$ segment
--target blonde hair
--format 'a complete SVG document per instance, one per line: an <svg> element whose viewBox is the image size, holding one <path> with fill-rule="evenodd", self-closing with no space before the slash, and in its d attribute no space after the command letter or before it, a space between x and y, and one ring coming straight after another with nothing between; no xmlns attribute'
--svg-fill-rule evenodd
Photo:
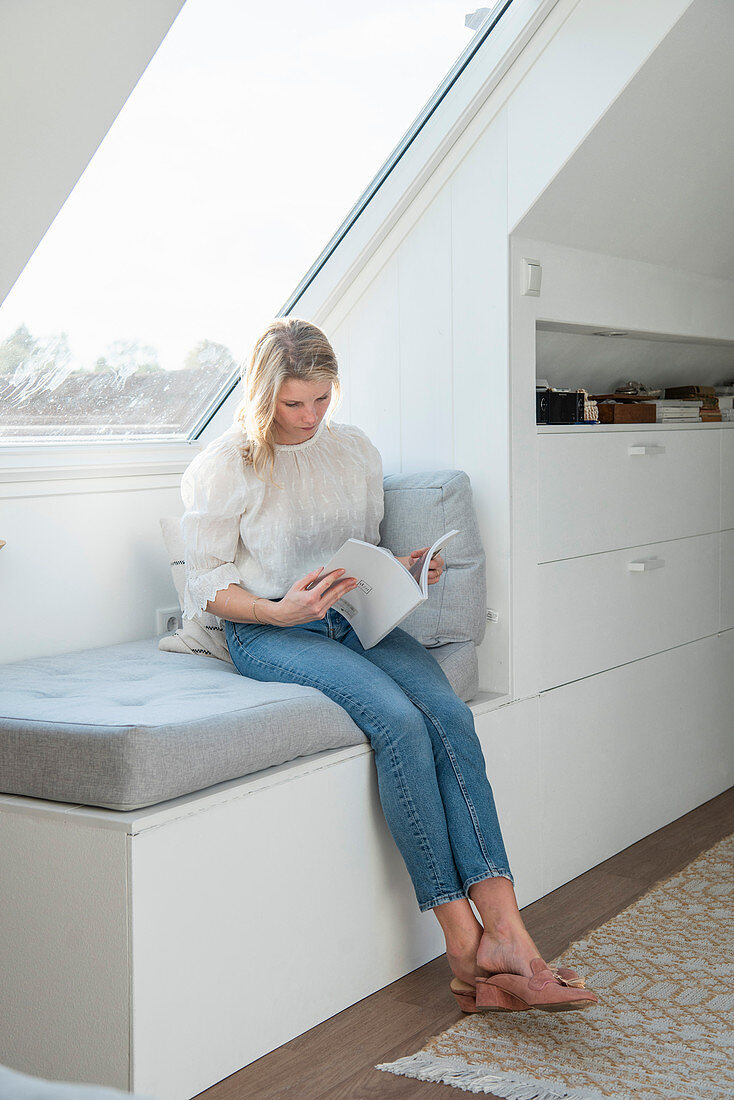
<svg viewBox="0 0 734 1100"><path fill-rule="evenodd" d="M255 344L249 364L242 372L244 398L235 415L235 422L240 425L246 436L242 451L245 463L250 464L258 477L269 461L271 482L275 458L275 430L274 420L279 393L283 384L292 379L310 382L329 382L332 386L336 400L332 399L326 418L326 426L330 431L330 420L342 398L336 356L325 334L316 326L307 321L292 317L282 317L271 322Z"/></svg>

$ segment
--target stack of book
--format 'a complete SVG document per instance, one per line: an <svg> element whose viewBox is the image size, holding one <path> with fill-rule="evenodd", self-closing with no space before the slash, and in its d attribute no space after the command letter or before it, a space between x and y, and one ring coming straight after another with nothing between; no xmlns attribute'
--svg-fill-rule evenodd
<svg viewBox="0 0 734 1100"><path fill-rule="evenodd" d="M667 387L665 391L665 398L680 401L699 404L698 419L705 422L720 421L722 418L717 395L713 386L688 385L688 386Z"/></svg>
<svg viewBox="0 0 734 1100"><path fill-rule="evenodd" d="M717 386L715 389L721 412L722 421L734 422L734 386Z"/></svg>
<svg viewBox="0 0 734 1100"><path fill-rule="evenodd" d="M655 419L657 423L682 422L699 422L702 404L701 400L676 400L668 398L645 402L655 406L656 412Z"/></svg>

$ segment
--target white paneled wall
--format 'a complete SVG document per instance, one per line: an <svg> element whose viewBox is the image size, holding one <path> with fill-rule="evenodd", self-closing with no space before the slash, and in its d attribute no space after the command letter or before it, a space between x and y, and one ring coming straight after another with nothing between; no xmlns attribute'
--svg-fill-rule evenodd
<svg viewBox="0 0 734 1100"><path fill-rule="evenodd" d="M453 386L451 262L452 247L451 220L452 209L450 188L443 188L398 252L399 273L399 349L401 384L401 406L404 413L401 425L402 469L407 472L453 465Z"/></svg>
<svg viewBox="0 0 734 1100"><path fill-rule="evenodd" d="M454 467L466 470L472 482L488 564L489 605L500 613L498 624L489 624L480 655L481 688L502 691L510 689L509 380L508 227L540 192L683 11L687 0L623 0L560 0L552 6L537 0L515 0L492 47L492 35L338 249L294 310L321 323L333 341L340 359L346 399L337 419L360 424L380 447L386 472ZM51 531L58 506L52 493L31 504L16 496L4 509L2 538L12 526L13 540L3 552L0 582L9 589L13 613L45 626L30 636L22 656L147 636L155 608L170 597L171 587L160 570L153 514L181 510L178 494L139 484L137 495L118 495L112 477L93 499L68 495L65 533L46 556L47 584L37 583L38 552L29 540L35 514L46 508ZM125 25L131 39L109 72L111 98L102 105L109 114L124 84L128 91L178 7L178 0L158 0L152 5L135 4L135 20ZM55 194L79 173L99 137L100 117L77 113L87 146L73 149L54 173ZM86 29L80 36L72 19L68 33L79 38L88 56L88 36L102 45L122 6L112 2L100 14L88 2L75 8ZM506 69L491 52L516 19L537 31ZM9 233L22 211L24 240L39 235L23 190L23 202L8 193L3 216ZM204 444L228 426L241 394L235 393L205 431ZM94 566L82 574L83 546L95 545ZM533 488L520 477L513 490L528 504ZM44 115L43 95L52 100L57 91L40 88L33 109ZM511 406L524 405L523 382L514 381ZM55 135L64 127L47 103L47 122ZM27 5L11 5L22 31ZM145 541L151 572L146 583L142 578ZM515 453L517 469L533 454ZM604 64L595 64L590 55L604 52ZM50 218L53 196L43 199ZM11 92L13 66L5 70ZM65 624L74 620L79 628L70 633ZM11 659L10 644L0 659Z"/></svg>
<svg viewBox="0 0 734 1100"><path fill-rule="evenodd" d="M346 319L330 334L340 363L340 376L344 392L344 402L336 417L343 422L355 421L370 431L382 454L385 471L400 470L402 456L401 443L401 396L399 294L399 271L397 258L393 257L375 278L370 294L362 297Z"/></svg>
<svg viewBox="0 0 734 1100"><path fill-rule="evenodd" d="M471 479L488 563L489 605L500 612L500 622L489 626L481 654L480 682L484 690L507 691L509 521L508 516L507 333L506 132L502 114L474 145L392 253L386 252L360 280L360 293L336 314L320 321L336 346L346 398L338 419L358 421L380 449L386 473L456 468L465 470Z"/></svg>
<svg viewBox="0 0 734 1100"><path fill-rule="evenodd" d="M502 111L451 180L453 237L452 280L454 368L453 372L454 466L466 470L471 478L482 538L487 558L487 606L499 612L499 622L487 624L487 633L480 652L480 681L491 690L509 690L510 550L509 511L509 343L507 295L508 265L508 242L505 226L507 203L506 148L506 115Z"/></svg>

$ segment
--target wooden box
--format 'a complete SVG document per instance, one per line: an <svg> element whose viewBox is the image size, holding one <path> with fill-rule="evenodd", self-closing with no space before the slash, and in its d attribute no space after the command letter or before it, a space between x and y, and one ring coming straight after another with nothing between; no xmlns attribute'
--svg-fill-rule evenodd
<svg viewBox="0 0 734 1100"><path fill-rule="evenodd" d="M640 402L598 403L599 423L656 423L656 406L650 403Z"/></svg>

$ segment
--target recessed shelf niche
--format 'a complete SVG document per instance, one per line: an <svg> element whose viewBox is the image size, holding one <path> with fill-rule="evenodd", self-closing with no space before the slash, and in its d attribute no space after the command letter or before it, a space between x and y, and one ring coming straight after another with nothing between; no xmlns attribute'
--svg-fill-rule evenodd
<svg viewBox="0 0 734 1100"><path fill-rule="evenodd" d="M539 320L536 325L536 377L547 379L550 385L559 388L583 388L592 393L610 393L625 380L634 379L652 388L664 388L692 383L711 386L728 384L734 380L734 341L690 337L630 330L619 336L597 335L601 333L623 331L608 325L595 326Z"/></svg>
<svg viewBox="0 0 734 1100"><path fill-rule="evenodd" d="M643 331L614 329L610 326L581 324L541 320L536 323L536 379L546 379L552 387L576 389L583 388L593 394L614 392L617 386L630 379L641 382L654 389L693 384L712 386L734 383L734 341ZM733 428L734 422L709 423L538 425L538 432L545 433L589 431L654 430L677 428Z"/></svg>

